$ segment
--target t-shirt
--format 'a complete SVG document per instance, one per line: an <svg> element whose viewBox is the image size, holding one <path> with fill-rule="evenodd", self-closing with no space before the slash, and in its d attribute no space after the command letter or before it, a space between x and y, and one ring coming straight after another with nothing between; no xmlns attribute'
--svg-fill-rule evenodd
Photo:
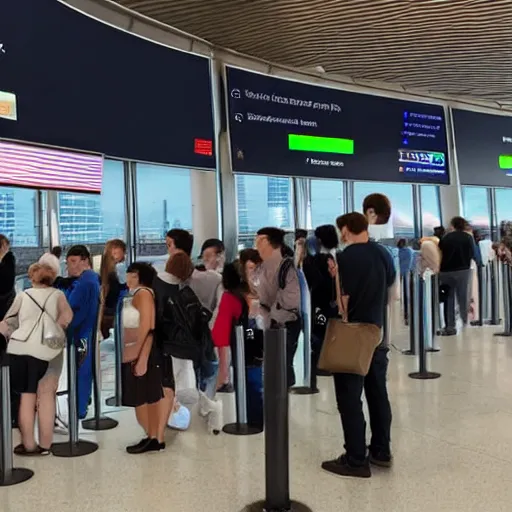
<svg viewBox="0 0 512 512"><path fill-rule="evenodd" d="M342 295L349 295L348 306L348 320L352 322L369 323L382 327L384 318L384 309L387 303L388 289L394 282L396 277L396 272L391 254L386 248L375 242L353 244L345 248L343 252L337 255L341 283Z"/></svg>
<svg viewBox="0 0 512 512"><path fill-rule="evenodd" d="M441 268L440 267L441 272L450 272L470 269L471 261L474 257L474 240L472 236L462 231L454 231L447 234L440 240L439 247L442 253Z"/></svg>

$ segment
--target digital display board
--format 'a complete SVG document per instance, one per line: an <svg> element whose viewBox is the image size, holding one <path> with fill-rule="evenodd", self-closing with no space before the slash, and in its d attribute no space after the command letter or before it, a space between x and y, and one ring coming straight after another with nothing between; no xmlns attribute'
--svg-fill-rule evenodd
<svg viewBox="0 0 512 512"><path fill-rule="evenodd" d="M467 185L506 187L512 187L512 117L452 109L459 178L461 185Z"/></svg>
<svg viewBox="0 0 512 512"><path fill-rule="evenodd" d="M14 0L0 3L0 138L17 140L99 153L112 157L181 166L215 169L213 118L209 59L168 48L120 30L89 17L55 0Z"/></svg>
<svg viewBox="0 0 512 512"><path fill-rule="evenodd" d="M226 86L232 165L233 172L338 179L445 184L449 184L449 168L444 108L441 106L349 92L277 78L226 66Z"/></svg>

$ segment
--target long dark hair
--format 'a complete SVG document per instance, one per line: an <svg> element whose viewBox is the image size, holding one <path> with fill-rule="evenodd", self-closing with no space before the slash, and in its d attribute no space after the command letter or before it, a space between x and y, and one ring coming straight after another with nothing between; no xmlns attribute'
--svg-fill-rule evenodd
<svg viewBox="0 0 512 512"><path fill-rule="evenodd" d="M239 259L226 265L223 270L222 279L222 283L224 290L229 292L243 300L245 300L245 295L249 293L250 289L248 283L243 279L241 265Z"/></svg>

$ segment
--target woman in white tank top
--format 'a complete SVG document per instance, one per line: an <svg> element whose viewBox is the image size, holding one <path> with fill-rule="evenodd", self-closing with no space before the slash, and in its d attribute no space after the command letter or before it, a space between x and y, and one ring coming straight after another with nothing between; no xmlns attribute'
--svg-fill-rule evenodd
<svg viewBox="0 0 512 512"><path fill-rule="evenodd" d="M48 455L52 444L55 416L55 397L56 387L49 382L50 377L45 377L49 362L61 354L62 349L51 348L45 340L50 331L64 335L63 330L67 328L73 317L72 311L63 293L51 287L57 276L57 272L49 265L38 263L30 266L28 275L34 287L19 294L0 325L0 332L8 341L7 352L9 356L11 387L14 392L21 394L18 420L22 442L14 451L17 455ZM36 404L38 413L39 445L35 442L34 431Z"/></svg>

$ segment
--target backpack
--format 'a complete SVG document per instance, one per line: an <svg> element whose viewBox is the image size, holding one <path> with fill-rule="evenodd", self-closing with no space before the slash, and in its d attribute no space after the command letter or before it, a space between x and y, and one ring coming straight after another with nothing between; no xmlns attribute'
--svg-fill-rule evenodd
<svg viewBox="0 0 512 512"><path fill-rule="evenodd" d="M296 270L294 259L290 257L284 257L282 261L278 270L278 285L280 290L284 290L286 287L286 281L288 273L292 270L297 273L297 268ZM283 308L278 301L277 306L278 309L283 309L300 317L301 311L294 309L290 310Z"/></svg>
<svg viewBox="0 0 512 512"><path fill-rule="evenodd" d="M165 354L178 358L192 360L196 367L206 360L213 361L215 357L209 324L212 314L202 305L197 296L189 286L180 287L176 286L172 290L163 305L162 310L158 312L158 331Z"/></svg>

